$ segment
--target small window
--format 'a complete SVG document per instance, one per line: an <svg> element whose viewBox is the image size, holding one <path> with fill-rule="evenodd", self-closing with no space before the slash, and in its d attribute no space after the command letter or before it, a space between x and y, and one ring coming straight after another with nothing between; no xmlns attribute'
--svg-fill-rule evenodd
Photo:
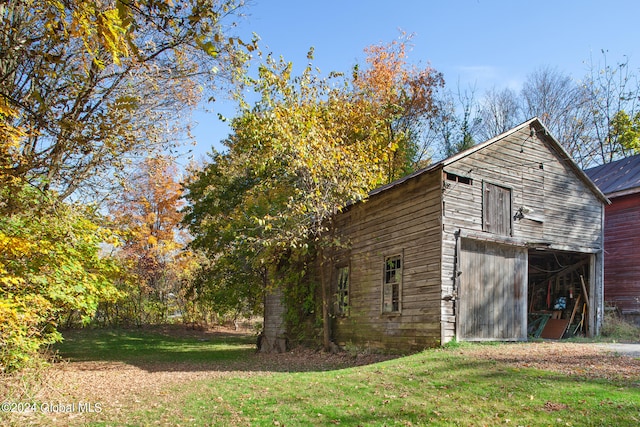
<svg viewBox="0 0 640 427"><path fill-rule="evenodd" d="M462 183L460 184L472 185L472 179L468 177L465 177L461 176L448 172L446 172L446 178L448 181L452 181Z"/></svg>
<svg viewBox="0 0 640 427"><path fill-rule="evenodd" d="M383 288L383 294L382 309L383 313L400 312L400 298L402 278L402 258L399 256L386 257L385 262Z"/></svg>
<svg viewBox="0 0 640 427"><path fill-rule="evenodd" d="M349 301L349 266L338 268L338 272L337 276L338 280L337 285L337 314L344 317L348 315Z"/></svg>
<svg viewBox="0 0 640 427"><path fill-rule="evenodd" d="M495 234L510 236L512 232L512 216L511 189L484 182L483 185L483 230Z"/></svg>

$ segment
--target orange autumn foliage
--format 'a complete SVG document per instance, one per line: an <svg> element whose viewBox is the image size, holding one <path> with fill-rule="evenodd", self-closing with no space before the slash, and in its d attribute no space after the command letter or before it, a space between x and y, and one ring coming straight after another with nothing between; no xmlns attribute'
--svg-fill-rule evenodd
<svg viewBox="0 0 640 427"><path fill-rule="evenodd" d="M353 78L353 84L357 94L368 102L376 106L379 114L386 122L387 146L390 151L387 175L387 180L391 181L415 169L418 164L424 164L424 159L417 157L421 128L426 120L436 115L437 109L434 98L435 92L444 86L444 80L442 74L429 66L421 68L408 62L408 54L410 37L403 34L401 38L388 44L372 45L365 49L368 67L363 70L355 68Z"/></svg>

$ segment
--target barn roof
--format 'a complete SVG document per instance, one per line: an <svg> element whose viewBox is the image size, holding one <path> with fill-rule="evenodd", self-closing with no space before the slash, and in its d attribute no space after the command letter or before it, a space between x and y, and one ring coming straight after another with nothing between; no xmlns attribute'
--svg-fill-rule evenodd
<svg viewBox="0 0 640 427"><path fill-rule="evenodd" d="M390 183L372 190L369 194L371 196L395 187L415 177L434 170L451 164L484 148L502 139L527 127L535 129L536 132L541 132L546 138L550 144L560 157L564 160L583 183L605 204L611 203L601 190L573 160L570 156L537 117L535 117L493 138L429 166Z"/></svg>
<svg viewBox="0 0 640 427"><path fill-rule="evenodd" d="M595 183L601 190L605 194L609 197L615 197L629 194L640 193L640 155L635 155L616 161L585 170L585 172Z"/></svg>

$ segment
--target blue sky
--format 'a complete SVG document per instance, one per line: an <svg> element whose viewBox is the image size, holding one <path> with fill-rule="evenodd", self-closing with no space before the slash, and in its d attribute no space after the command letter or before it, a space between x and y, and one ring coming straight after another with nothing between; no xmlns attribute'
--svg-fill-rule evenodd
<svg viewBox="0 0 640 427"><path fill-rule="evenodd" d="M587 73L589 60L602 61L601 49L606 49L609 63L616 63L628 55L631 68L637 71L640 66L640 3L636 0L612 0L604 1L582 0L501 0L367 0L249 0L237 34L248 39L253 31L259 35L262 50L284 58L302 67L307 63L306 55L310 47L315 47L315 63L325 75L331 71L349 72L356 63L364 63L364 48L374 44L386 44L398 38L401 30L413 35L413 49L409 54L409 61L425 66L429 64L444 75L446 86L452 89L474 87L478 99L486 89L509 87L518 89L528 74L543 66L550 66L579 80ZM197 125L193 133L197 140L196 157L212 148L223 149L219 142L229 134L229 128L219 121L216 114L199 112L195 116ZM233 114L233 108L219 103L212 108L227 115Z"/></svg>

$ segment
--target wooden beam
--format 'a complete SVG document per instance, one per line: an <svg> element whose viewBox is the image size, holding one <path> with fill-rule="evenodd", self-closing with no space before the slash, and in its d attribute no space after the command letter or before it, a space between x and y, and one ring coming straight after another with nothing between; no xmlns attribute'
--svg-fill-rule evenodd
<svg viewBox="0 0 640 427"><path fill-rule="evenodd" d="M587 306L587 310L590 310L590 303L588 294L584 280L583 276L581 274L580 276L581 284L583 293L585 298L585 302Z"/></svg>
<svg viewBox="0 0 640 427"><path fill-rule="evenodd" d="M571 326L574 320L576 312L581 300L582 294L579 294L575 301L573 310L572 311L572 312L569 323L568 328Z"/></svg>
<svg viewBox="0 0 640 427"><path fill-rule="evenodd" d="M586 308L588 313L590 313L590 302L589 297L584 280L583 276L581 274L580 276L581 284L583 293L584 295ZM590 325L585 313L586 320L587 319L584 325L585 332L589 332L589 329Z"/></svg>

